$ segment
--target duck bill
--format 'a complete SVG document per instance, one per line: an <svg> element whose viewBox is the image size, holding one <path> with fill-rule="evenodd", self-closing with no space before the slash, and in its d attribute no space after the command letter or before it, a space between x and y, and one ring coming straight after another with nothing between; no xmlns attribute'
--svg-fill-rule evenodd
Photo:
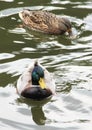
<svg viewBox="0 0 92 130"><path fill-rule="evenodd" d="M46 85L43 78L40 78L39 83L40 87L43 89L47 88L46 87Z"/></svg>
<svg viewBox="0 0 92 130"><path fill-rule="evenodd" d="M70 29L68 30L67 31L70 37L73 36L72 30Z"/></svg>

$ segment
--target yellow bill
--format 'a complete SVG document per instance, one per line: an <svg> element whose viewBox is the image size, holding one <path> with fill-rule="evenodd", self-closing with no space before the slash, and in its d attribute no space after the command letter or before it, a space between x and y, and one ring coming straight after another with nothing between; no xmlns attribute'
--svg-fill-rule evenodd
<svg viewBox="0 0 92 130"><path fill-rule="evenodd" d="M40 87L43 89L47 88L46 87L46 85L43 78L40 78L39 83Z"/></svg>

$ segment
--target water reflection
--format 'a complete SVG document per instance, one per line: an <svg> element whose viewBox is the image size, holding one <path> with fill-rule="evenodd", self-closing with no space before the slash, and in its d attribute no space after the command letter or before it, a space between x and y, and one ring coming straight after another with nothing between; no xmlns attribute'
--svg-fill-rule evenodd
<svg viewBox="0 0 92 130"><path fill-rule="evenodd" d="M7 125L7 128L10 129L11 127L16 129L23 130L31 128L31 125L28 125L27 123L27 125L23 123L19 123L19 121L15 121L4 118L0 118L0 122L1 122L3 123L1 124L5 124L1 126L3 127L1 128L4 128L4 126L5 125Z"/></svg>
<svg viewBox="0 0 92 130"><path fill-rule="evenodd" d="M46 118L42 109L42 107L33 107L31 108L32 116L32 117L35 123L39 125L44 125L45 123Z"/></svg>
<svg viewBox="0 0 92 130"><path fill-rule="evenodd" d="M48 103L51 99L51 97L48 98L41 101L36 101L29 99L28 99L21 97L22 98L17 98L16 102L19 104L21 103L26 104L27 104L31 111L33 121L38 125L45 125L45 123L46 119L45 114L43 110L43 106L47 104L45 103ZM27 115L27 112L26 113Z"/></svg>

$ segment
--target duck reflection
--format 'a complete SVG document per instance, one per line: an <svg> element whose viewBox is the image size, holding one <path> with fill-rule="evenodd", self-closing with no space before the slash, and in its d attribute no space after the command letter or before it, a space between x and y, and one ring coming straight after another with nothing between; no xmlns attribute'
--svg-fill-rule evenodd
<svg viewBox="0 0 92 130"><path fill-rule="evenodd" d="M31 108L32 116L33 119L36 124L40 125L44 125L45 123L46 118L41 106L39 107L33 107Z"/></svg>
<svg viewBox="0 0 92 130"><path fill-rule="evenodd" d="M45 125L46 119L45 114L43 110L43 106L48 102L50 101L51 97L50 97L46 99L41 101L35 101L30 99L22 98L18 98L17 101L18 104L23 103L29 105L27 106L31 108L31 110L32 118L34 122L38 125ZM21 110L20 111L21 113Z"/></svg>

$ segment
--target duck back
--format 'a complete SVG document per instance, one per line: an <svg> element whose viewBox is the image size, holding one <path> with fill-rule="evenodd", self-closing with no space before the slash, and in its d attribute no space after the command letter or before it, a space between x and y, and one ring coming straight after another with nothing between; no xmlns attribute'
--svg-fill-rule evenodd
<svg viewBox="0 0 92 130"><path fill-rule="evenodd" d="M19 13L19 15L22 20L24 24L27 28L40 31L45 33L52 34L62 34L66 32L68 28L68 27L66 24L66 22L65 24L65 18L58 17L54 14L47 11L36 11L24 10L24 11ZM67 20L66 21L68 21L68 24L70 25L70 22L71 21ZM70 26L69 27L70 28L72 27Z"/></svg>

